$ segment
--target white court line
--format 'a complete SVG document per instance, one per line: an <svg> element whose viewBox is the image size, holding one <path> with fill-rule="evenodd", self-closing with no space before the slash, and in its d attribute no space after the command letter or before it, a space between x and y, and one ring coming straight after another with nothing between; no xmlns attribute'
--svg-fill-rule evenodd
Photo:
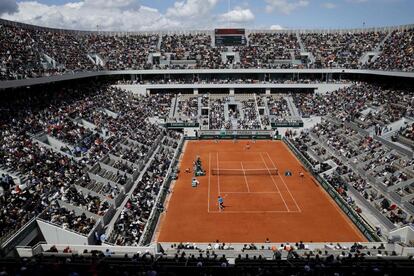
<svg viewBox="0 0 414 276"><path fill-rule="evenodd" d="M301 213L298 211L229 211L223 210L225 211L210 211L210 213L218 213L222 214L231 213L241 214L248 213L281 213Z"/></svg>
<svg viewBox="0 0 414 276"><path fill-rule="evenodd" d="M220 188L220 179L219 175L220 177L220 173L219 171L217 175L218 189L218 195L221 195ZM220 153L216 152L217 160L217 166L218 170L220 170L219 167L219 154Z"/></svg>
<svg viewBox="0 0 414 276"><path fill-rule="evenodd" d="M275 181L274 180L273 176L270 171L270 170L267 165L263 157L262 153L260 153L260 155L264 164L270 175L273 183L275 186L278 192L280 193L280 197L281 197L284 204L288 212L290 211L286 202L282 194ZM274 164L273 165L274 167Z"/></svg>
<svg viewBox="0 0 414 276"><path fill-rule="evenodd" d="M242 171L243 169L237 168L227 168L225 169L217 169L221 172L230 171ZM244 169L244 170L245 172L252 171L261 171L264 169ZM277 168L268 168L270 170L277 170ZM223 165L224 162L225 161L221 161ZM257 176L262 176L260 175L254 175ZM243 161L243 163L247 163L245 162ZM267 176L269 175L265 175L263 176ZM254 162L257 163L259 162ZM230 176L232 175L227 175ZM267 170L267 168L265 169Z"/></svg>
<svg viewBox="0 0 414 276"><path fill-rule="evenodd" d="M243 165L243 164L244 163L240 162L242 169L244 177L248 192L250 193L250 191L247 178L246 175Z"/></svg>
<svg viewBox="0 0 414 276"><path fill-rule="evenodd" d="M226 194L279 194L281 193L276 191L274 192L224 192L224 191L221 193Z"/></svg>
<svg viewBox="0 0 414 276"><path fill-rule="evenodd" d="M209 151L209 169L208 184L208 212L210 212L210 189L211 173L211 154Z"/></svg>
<svg viewBox="0 0 414 276"><path fill-rule="evenodd" d="M287 185L284 180L281 176L282 175L278 174L280 178L285 186L287 190L294 202L296 206L298 211L301 212L301 209L297 203L295 199L291 193ZM266 153L268 157L272 163L274 167L276 167L273 161L267 151Z"/></svg>

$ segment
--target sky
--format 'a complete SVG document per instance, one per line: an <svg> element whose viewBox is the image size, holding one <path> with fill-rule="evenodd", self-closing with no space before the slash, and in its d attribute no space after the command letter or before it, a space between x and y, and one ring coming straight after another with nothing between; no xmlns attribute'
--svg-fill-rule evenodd
<svg viewBox="0 0 414 276"><path fill-rule="evenodd" d="M0 18L49 27L69 29L111 31L198 30L212 29L222 27L241 27L249 29L316 29L376 27L409 24L414 24L414 0L0 0Z"/></svg>

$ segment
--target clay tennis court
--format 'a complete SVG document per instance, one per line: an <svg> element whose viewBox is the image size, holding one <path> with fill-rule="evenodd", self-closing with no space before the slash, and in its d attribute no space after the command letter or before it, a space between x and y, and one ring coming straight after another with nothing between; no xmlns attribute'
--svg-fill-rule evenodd
<svg viewBox="0 0 414 276"><path fill-rule="evenodd" d="M258 141L254 144L250 141L221 141L217 143L213 141L187 141L180 164L180 173L167 202L167 211L161 216L157 241L162 242L211 242L217 240L224 242L264 242L267 237L273 242L299 241L318 242L367 241L364 237L322 188L303 167L282 141ZM185 168L191 168L196 156L200 156L206 175L198 178L200 184L196 189L191 186L192 173L185 173ZM217 201L218 194L224 198L225 210L220 212ZM292 171L292 176L284 176L287 170ZM245 147L250 142L250 148ZM305 176L300 176L301 171Z"/></svg>

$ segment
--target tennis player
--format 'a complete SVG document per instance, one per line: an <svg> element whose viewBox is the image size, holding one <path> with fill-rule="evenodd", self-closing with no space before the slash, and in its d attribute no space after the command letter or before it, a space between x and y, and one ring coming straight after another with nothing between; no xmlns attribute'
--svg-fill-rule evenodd
<svg viewBox="0 0 414 276"><path fill-rule="evenodd" d="M249 150L250 148L250 143L248 141L246 145L246 150Z"/></svg>
<svg viewBox="0 0 414 276"><path fill-rule="evenodd" d="M220 196L218 196L218 200L219 208L220 211L223 211L225 207L224 204L224 199Z"/></svg>

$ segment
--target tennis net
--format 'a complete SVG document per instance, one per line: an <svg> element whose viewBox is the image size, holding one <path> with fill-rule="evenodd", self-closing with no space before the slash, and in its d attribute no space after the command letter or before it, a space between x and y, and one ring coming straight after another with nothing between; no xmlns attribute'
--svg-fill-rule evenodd
<svg viewBox="0 0 414 276"><path fill-rule="evenodd" d="M211 175L276 175L278 174L278 170L276 168L266 169L221 169L213 168L211 173L213 174Z"/></svg>

